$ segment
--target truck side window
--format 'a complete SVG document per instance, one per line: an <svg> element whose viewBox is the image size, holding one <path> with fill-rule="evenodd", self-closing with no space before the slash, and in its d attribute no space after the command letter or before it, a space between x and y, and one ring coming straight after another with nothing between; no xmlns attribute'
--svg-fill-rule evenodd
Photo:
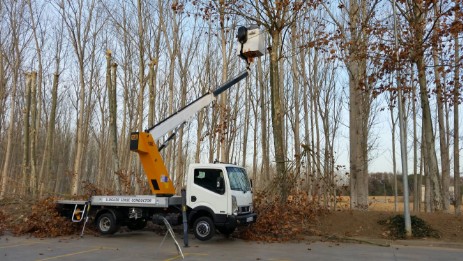
<svg viewBox="0 0 463 261"><path fill-rule="evenodd" d="M218 169L195 169L194 174L194 184L195 184L211 191L218 194L223 194L224 191L220 191L217 186L217 182L219 177L223 177L223 173L222 170Z"/></svg>

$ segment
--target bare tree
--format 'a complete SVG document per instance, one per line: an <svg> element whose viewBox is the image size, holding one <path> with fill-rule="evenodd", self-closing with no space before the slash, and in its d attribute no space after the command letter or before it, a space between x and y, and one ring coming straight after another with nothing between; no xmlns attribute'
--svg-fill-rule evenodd
<svg viewBox="0 0 463 261"><path fill-rule="evenodd" d="M284 119L285 114L281 96L283 87L281 84L281 78L283 68L280 68L280 59L283 57L281 53L282 49L283 31L294 23L298 13L304 4L300 3L284 4L283 2L263 1L256 1L247 3L243 2L235 3L230 6L232 12L244 17L248 20L263 26L270 36L269 51L270 55L269 66L270 82L271 118L272 124L274 149L277 175L280 180L279 185L280 199L284 202L288 196L289 190L289 183L287 179L287 172L286 167ZM267 155L262 156L267 157Z"/></svg>
<svg viewBox="0 0 463 261"><path fill-rule="evenodd" d="M433 130L430 106L429 102L425 59L425 48L424 43L426 40L425 22L433 3L408 1L403 9L399 4L397 7L409 24L412 33L411 40L412 46L409 47L411 59L417 67L418 77L418 82L420 89L420 98L422 110L422 131L424 134L424 141L426 149L424 153L425 170L428 169L429 176L431 183L433 206L435 210L443 210L443 200L441 190L441 182L439 176L439 172L435 144L435 135Z"/></svg>
<svg viewBox="0 0 463 261"><path fill-rule="evenodd" d="M61 0L58 3L59 11L68 31L69 37L77 59L79 76L79 103L76 136L76 149L73 167L73 175L71 183L71 194L77 194L82 173L83 151L86 131L85 126L86 86L85 75L85 62L87 58L87 45L92 37L91 32L91 28L94 17L93 11L94 12L96 4L94 0L88 1L81 0L77 1L65 0Z"/></svg>
<svg viewBox="0 0 463 261"><path fill-rule="evenodd" d="M12 71L12 87L10 95L9 116L9 122L7 134L7 141L5 155L2 172L2 181L0 193L0 199L4 198L7 192L7 184L9 184L10 170L10 161L13 154L13 148L15 124L16 104L17 91L20 83L20 72L24 46L21 46L20 37L23 29L22 25L22 21L24 14L24 2L15 2L14 4L5 6L6 10L7 18L8 19L11 33L11 55L12 53L11 61L13 62Z"/></svg>
<svg viewBox="0 0 463 261"><path fill-rule="evenodd" d="M30 142L30 151L26 152L30 154L30 183L29 183L31 195L34 197L37 195L37 172L36 167L37 157L36 153L37 149L37 138L36 134L38 130L37 118L37 72L35 71L31 73L30 92L31 99L30 102L30 107L31 127L29 135Z"/></svg>
<svg viewBox="0 0 463 261"><path fill-rule="evenodd" d="M436 94L437 104L437 119L438 124L441 161L442 181L443 210L448 211L450 206L450 196L449 192L450 180L450 168L449 145L449 140L447 139L448 127L446 124L445 117L444 104L446 100L444 96L445 91L445 85L442 84L440 63L439 58L439 42L443 39L440 39L439 34L440 29L439 18L437 18L435 22L435 28L433 32L433 36L431 38L431 54L434 65L433 65L437 96ZM438 5L434 5L434 16L439 17Z"/></svg>
<svg viewBox="0 0 463 261"><path fill-rule="evenodd" d="M454 120L454 132L453 136L454 144L454 182L455 214L457 216L461 215L461 201L460 176L460 161L459 122L459 115L460 93L460 78L459 80L461 65L460 49L459 38L458 32L454 37L455 44L454 45L454 55L455 59L454 64L454 87L453 98ZM461 17L461 14L458 16Z"/></svg>
<svg viewBox="0 0 463 261"><path fill-rule="evenodd" d="M24 128L23 136L23 150L22 169L22 173L23 191L26 195L30 193L30 188L28 183L27 185L28 176L30 173L30 118L31 96L31 82L32 80L31 73L28 72L24 74L26 79L25 88L25 107L23 111L23 130Z"/></svg>
<svg viewBox="0 0 463 261"><path fill-rule="evenodd" d="M112 173L114 173L114 182L117 194L121 194L121 188L119 179L120 171L120 164L118 154L117 123L117 90L116 86L117 70L117 64L112 62L112 58L111 51L107 49L106 56L107 61L106 70L106 85L108 94L109 108L109 127L110 137L111 151L113 163L114 168L112 169Z"/></svg>
<svg viewBox="0 0 463 261"><path fill-rule="evenodd" d="M345 60L349 77L349 108L350 172L350 186L351 208L356 209L364 209L368 208L368 144L369 122L371 102L371 89L367 77L367 53L369 38L368 28L379 1L352 0L341 6L348 22L347 26L340 23L331 12L328 6L323 4L325 8L339 29L343 42L348 42L347 53Z"/></svg>

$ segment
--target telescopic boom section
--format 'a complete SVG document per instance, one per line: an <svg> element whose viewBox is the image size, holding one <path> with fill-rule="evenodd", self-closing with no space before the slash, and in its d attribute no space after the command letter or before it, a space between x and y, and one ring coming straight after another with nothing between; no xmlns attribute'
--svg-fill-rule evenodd
<svg viewBox="0 0 463 261"><path fill-rule="evenodd" d="M154 140L157 141L169 132L173 130L184 123L187 122L198 112L216 100L216 97L223 92L227 90L232 86L237 83L241 80L248 76L248 71L246 70L239 74L239 75L220 86L215 90L204 95L186 106L149 129L148 130L152 135Z"/></svg>
<svg viewBox="0 0 463 261"><path fill-rule="evenodd" d="M198 112L215 101L217 96L248 76L248 71L246 70L235 77L217 88L213 91L206 94L194 101L149 129L145 132L133 132L131 135L130 150L138 153L150 186L152 193L156 195L170 196L175 194L175 189L169 175L156 143L169 132L187 122Z"/></svg>

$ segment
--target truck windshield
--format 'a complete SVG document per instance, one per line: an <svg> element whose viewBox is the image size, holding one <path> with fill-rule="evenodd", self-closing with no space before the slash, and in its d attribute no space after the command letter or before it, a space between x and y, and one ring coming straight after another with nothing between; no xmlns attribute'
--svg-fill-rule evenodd
<svg viewBox="0 0 463 261"><path fill-rule="evenodd" d="M250 191L251 189L249 180L245 171L243 168L233 167L226 167L230 183L230 186L231 190L244 191L242 192Z"/></svg>

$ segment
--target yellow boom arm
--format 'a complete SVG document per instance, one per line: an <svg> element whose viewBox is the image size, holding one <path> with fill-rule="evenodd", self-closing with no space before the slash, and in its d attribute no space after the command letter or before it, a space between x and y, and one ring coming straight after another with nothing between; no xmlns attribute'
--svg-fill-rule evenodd
<svg viewBox="0 0 463 261"><path fill-rule="evenodd" d="M130 146L130 150L138 153L146 175L148 179L150 188L153 194L158 195L170 196L175 194L175 189L172 181L169 176L167 169L162 158L160 154L157 146L152 137L150 133L144 132L133 132L131 135Z"/></svg>

